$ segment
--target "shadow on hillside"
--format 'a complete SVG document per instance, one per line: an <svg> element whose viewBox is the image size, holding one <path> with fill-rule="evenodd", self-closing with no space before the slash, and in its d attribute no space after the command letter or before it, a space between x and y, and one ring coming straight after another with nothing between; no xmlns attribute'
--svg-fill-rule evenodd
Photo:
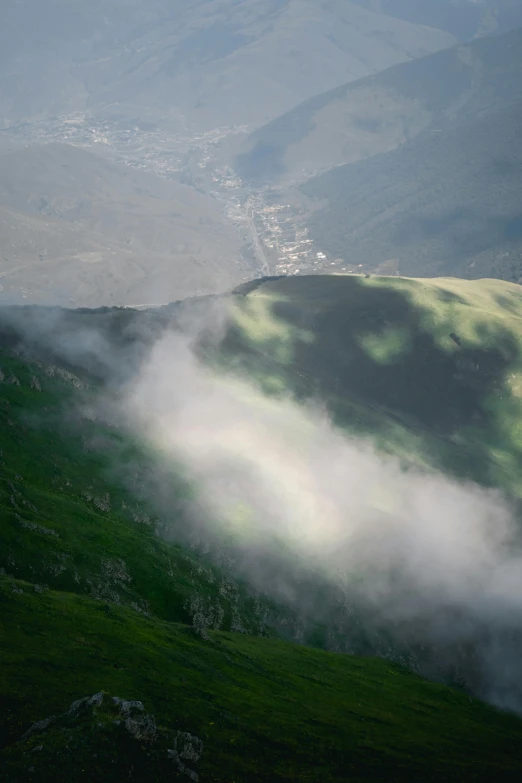
<svg viewBox="0 0 522 783"><path fill-rule="evenodd" d="M437 241L444 261L460 257L473 257L480 253L511 244L517 244L522 238L522 214L503 215L481 214L470 209L458 207L437 217L417 215L406 216L399 224L391 239L397 247L432 240ZM441 244L441 237L446 238Z"/></svg>
<svg viewBox="0 0 522 783"><path fill-rule="evenodd" d="M488 484L488 452L491 447L509 450L522 463L522 451L499 426L499 405L508 412L511 395L505 384L506 377L519 357L519 344L508 330L486 320L475 324L477 341L474 345L454 333L452 324L448 323L447 334L432 334L426 326L427 310L415 305L407 294L394 288L365 285L359 277L310 278L302 277L267 284L263 292L276 291L284 300L271 303L273 316L288 323L296 335L303 329L315 336L313 343L294 339L292 365L280 368L286 387L299 398L314 396L324 402L336 420L344 421L351 402L363 410L377 411L401 422L416 434L429 433L447 442L469 427L477 428L479 443L464 460L464 473ZM259 378L259 364L269 374L275 369L266 362L272 348L249 345L245 353L247 370ZM234 351L245 341L244 335L233 329L227 340ZM440 302L464 304L458 295L440 290ZM401 336L399 347L386 353L386 342L389 334ZM458 448L451 443L446 460L455 461ZM444 347L437 341L446 337ZM367 349L370 339L374 349Z"/></svg>

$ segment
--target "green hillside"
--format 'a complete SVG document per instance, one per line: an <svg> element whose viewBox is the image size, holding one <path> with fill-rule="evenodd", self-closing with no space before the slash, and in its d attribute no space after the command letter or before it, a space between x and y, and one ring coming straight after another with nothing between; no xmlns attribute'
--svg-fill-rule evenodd
<svg viewBox="0 0 522 783"><path fill-rule="evenodd" d="M123 699L140 700L172 737L179 730L203 741L203 753L198 768L201 781L264 781L427 780L514 780L522 764L522 721L496 712L463 694L424 681L384 661L341 656L237 634L212 633L207 643L192 637L185 627L143 616L131 610L64 593L35 593L32 584L0 578L2 617L2 698L10 720L10 739L17 739L33 722L66 712L73 700L105 690ZM130 779L159 781L176 776L177 770L160 738L121 736L103 710L82 723L71 718L9 746L1 754L4 781L47 780L50 768L54 780L88 779L97 781ZM156 744L163 752L155 757Z"/></svg>
<svg viewBox="0 0 522 783"><path fill-rule="evenodd" d="M237 324L227 337L232 366L245 368L268 388L289 390L303 399L312 395L325 402L337 422L355 432L372 434L385 449L492 486L498 486L518 496L522 493L520 481L522 437L520 426L522 410L522 288L497 280L422 279L346 276L286 277L252 286L251 292L236 302Z"/></svg>
<svg viewBox="0 0 522 783"><path fill-rule="evenodd" d="M514 780L522 764L522 723L474 699L473 656L464 651L443 679L459 683L460 691L430 683L396 663L402 661L415 669L425 654L415 636L401 641L353 607L343 615L338 588L282 559L274 563L306 599L296 604L257 587L246 572L234 568L234 541L191 534L189 509L198 489L181 462L167 461L95 403L128 383L158 335L202 318L219 298L195 300L150 312L112 309L63 311L32 307L0 311L0 620L1 776L7 780L53 780L190 779L224 781L315 780ZM272 396L320 397L340 426L354 433L372 435L381 450L519 495L522 303L519 287L498 281L420 280L329 276L254 281L221 300L228 310L228 325L218 346L203 329L196 353L218 372L246 373ZM106 695L71 709L72 702L102 692ZM22 739L31 724L55 717ZM363 653L365 657L332 653L332 649ZM127 707L111 697L144 703ZM154 502L167 485L166 504Z"/></svg>

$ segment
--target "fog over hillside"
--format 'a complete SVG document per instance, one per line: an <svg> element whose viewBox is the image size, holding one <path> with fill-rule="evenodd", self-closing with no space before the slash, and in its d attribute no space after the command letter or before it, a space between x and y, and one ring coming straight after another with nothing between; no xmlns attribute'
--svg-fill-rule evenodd
<svg viewBox="0 0 522 783"><path fill-rule="evenodd" d="M514 783L522 761L522 0L0 0L0 780L12 783L200 781L206 783Z"/></svg>
<svg viewBox="0 0 522 783"><path fill-rule="evenodd" d="M326 580L348 612L360 611L370 633L386 632L396 647L430 650L425 659L419 652L418 671L427 676L443 676L461 667L476 693L502 707L522 712L519 653L522 640L519 630L522 617L522 539L511 510L500 495L421 471L405 471L399 461L377 454L368 441L344 438L321 411L297 406L290 400L275 401L258 394L247 381L215 377L199 364L183 336L167 335L158 342L129 390L127 417L168 457L181 460L200 493L194 513L192 534L196 540L219 540L224 533L233 533L235 567L256 587L295 607L313 607L313 592L299 590L299 580ZM462 649L473 649L473 663L460 657ZM289 560L288 574L276 553L281 550ZM329 605L322 604L323 618L329 613ZM162 495L168 504L169 492L164 487Z"/></svg>
<svg viewBox="0 0 522 783"><path fill-rule="evenodd" d="M1 335L19 348L17 355L70 368L85 383L101 376L105 382L69 399L64 427L82 429L84 420L98 423L87 439L89 453L104 457L106 475L130 487L156 520L155 534L227 566L229 575L277 602L280 622L286 607L298 613L301 629L279 627L282 634L298 640L313 636L314 626L324 627L322 645L338 651L380 655L406 663L425 676L462 685L500 707L522 712L520 677L522 545L517 506L507 493L409 462L375 447L375 438L334 425L327 408L335 409L338 390L322 364L327 340L335 374L350 370L350 349L329 322L339 318L352 326L352 339L366 355L365 378L369 408L384 394L383 416L401 411L401 401L394 398L398 382L408 388L408 364L418 372L425 354L433 366L410 392L416 418L409 425L465 444L469 415L478 414L483 439L503 432L504 422L487 422L486 413L497 396L507 395L513 377L520 375L520 299L517 287L500 283L490 292L484 284L430 281L430 294L415 307L410 295L422 297L426 288L419 280L402 287L390 283L315 277L262 283L249 293L191 302L157 311L64 311L44 308L6 309L0 312ZM309 374L324 393L301 402L281 383L278 394L263 392L259 380L267 384L283 370ZM134 452L111 457L109 432L112 427L148 449L143 482ZM353 296L367 305L380 298L389 326L373 310L365 325L347 306ZM271 371L256 376L240 365L242 354L255 362L258 350L272 358ZM438 378L454 387L448 401L440 391L438 408L432 389ZM462 333L460 351L445 332L453 326ZM358 382L345 383L345 404L352 400ZM389 377L386 389L374 389L371 381L380 375ZM436 321L437 306L446 307L454 319ZM507 408L515 417L522 398L518 391ZM180 497L178 470L192 490ZM480 351L483 373L468 368ZM497 313L483 316L482 300L492 308L498 299ZM308 346L308 362L299 357L299 342ZM45 411L39 412L37 426L46 426ZM477 337L480 327L490 335L489 342ZM280 311L284 293L292 309ZM264 331L255 333L263 309ZM231 360L232 373L216 358ZM396 300L397 311L391 310L386 297Z"/></svg>

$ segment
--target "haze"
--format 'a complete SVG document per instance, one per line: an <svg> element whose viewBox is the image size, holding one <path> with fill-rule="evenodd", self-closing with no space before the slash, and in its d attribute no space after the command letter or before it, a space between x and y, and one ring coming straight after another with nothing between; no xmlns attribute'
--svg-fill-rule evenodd
<svg viewBox="0 0 522 783"><path fill-rule="evenodd" d="M385 269L410 274L451 273L517 279L521 232L518 213L519 181L506 180L504 160L520 164L520 134L516 133L520 91L520 4L515 0L370 1L320 0L205 0L200 2L123 0L105 2L5 0L0 13L0 301L80 306L160 304L192 295L214 293L260 275ZM436 154L428 145L455 146L462 138L467 154L497 135L496 120L505 137L481 153L484 179L477 188L463 162L451 163L447 157L424 171L424 162ZM446 181L446 165L459 180L458 188L431 205L402 195L409 182L430 177L430 193L439 193ZM466 235L489 220L495 241L469 250L448 240L451 234ZM398 166L395 235L381 219L387 207L379 198ZM371 190L361 215L353 208L351 184L356 176ZM433 243L433 225L444 225L445 243L426 251ZM388 156L413 144L404 162ZM325 185L317 174L330 169L336 181ZM368 166L347 171L339 165L368 161ZM479 139L465 146L471 128Z"/></svg>

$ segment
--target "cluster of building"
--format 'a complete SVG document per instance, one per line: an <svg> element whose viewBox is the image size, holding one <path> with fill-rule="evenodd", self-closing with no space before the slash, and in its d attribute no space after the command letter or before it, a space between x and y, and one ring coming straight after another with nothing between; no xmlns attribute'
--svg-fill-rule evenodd
<svg viewBox="0 0 522 783"><path fill-rule="evenodd" d="M252 260L260 274L290 275L304 273L332 271L357 272L360 268L349 268L342 259L330 259L311 239L302 214L295 205L275 202L274 193L260 191L252 192L230 166L219 163L216 151L227 136L247 133L247 126L224 127L186 136L155 126L138 126L78 113L3 130L3 134L10 134L19 141L25 140L38 143L63 142L89 148L95 144L106 145L113 159L126 165L164 177L199 183L222 204L225 218L233 222L244 241L252 250Z"/></svg>
<svg viewBox="0 0 522 783"><path fill-rule="evenodd" d="M96 144L105 145L109 148L114 159L134 168L143 170L165 177L171 177L184 171L188 158L197 159L199 168L203 169L211 162L213 149L228 135L246 133L248 126L221 127L204 132L187 135L172 133L162 127L152 126L138 126L111 120L91 117L81 112L20 125L2 130L6 137L11 136L18 141L26 140L35 143L61 142L89 148Z"/></svg>
<svg viewBox="0 0 522 783"><path fill-rule="evenodd" d="M289 204L265 204L258 198L255 213L256 224L259 236L267 249L271 252L274 273L287 275L323 271L327 269L349 271L342 259L331 260L316 245L314 240L310 238L308 229L304 224L302 216L296 208Z"/></svg>

